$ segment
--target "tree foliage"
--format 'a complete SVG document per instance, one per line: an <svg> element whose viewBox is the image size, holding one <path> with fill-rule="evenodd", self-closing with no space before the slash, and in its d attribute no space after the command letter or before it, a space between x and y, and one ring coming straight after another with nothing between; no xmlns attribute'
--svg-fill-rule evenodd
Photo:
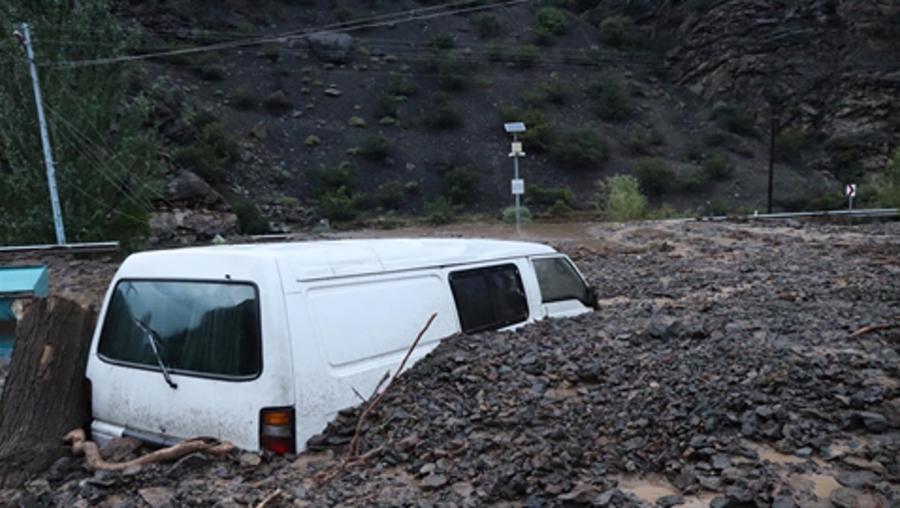
<svg viewBox="0 0 900 508"><path fill-rule="evenodd" d="M94 59L130 53L139 42L136 32L114 18L106 0L84 0L80 2L41 2L33 0L0 3L0 20L29 21L40 68L40 76L68 241L84 241L117 239L129 242L146 233L151 200L162 190L158 181L157 139L150 125L151 101L141 93L128 90L127 83L140 81L131 74L135 69L124 64L71 67L57 66L54 62ZM31 81L23 50L12 37L2 37L0 41L0 183L0 244L41 243L54 241L53 222Z"/></svg>

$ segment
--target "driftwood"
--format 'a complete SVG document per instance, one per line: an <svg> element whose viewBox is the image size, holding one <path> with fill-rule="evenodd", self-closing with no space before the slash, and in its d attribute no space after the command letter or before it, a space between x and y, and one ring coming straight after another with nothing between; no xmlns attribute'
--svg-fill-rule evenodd
<svg viewBox="0 0 900 508"><path fill-rule="evenodd" d="M316 475L315 480L320 485L330 482L342 472L349 468L364 464L373 457L381 453L384 449L384 445L379 446L361 455L358 454L359 443L362 433L362 428L366 418L369 414L381 401L403 369L412 353L437 316L437 313L433 313L410 346L400 364L387 383L383 391L379 392L380 387L388 377L387 373L379 382L359 416L356 423L353 436L347 448L347 452L341 463L334 467L323 470Z"/></svg>
<svg viewBox="0 0 900 508"><path fill-rule="evenodd" d="M254 508L265 508L271 502L276 498L282 494L282 490L279 488L274 491L262 499Z"/></svg>
<svg viewBox="0 0 900 508"><path fill-rule="evenodd" d="M219 456L226 454L234 448L232 444L210 439L196 439L186 440L167 448L160 449L132 460L124 462L109 462L103 459L95 442L86 440L85 432L81 429L74 429L64 436L64 441L71 445L72 453L77 456L84 454L87 468L93 471L100 470L120 471L135 466L142 466L147 464L171 461L196 452L203 452Z"/></svg>
<svg viewBox="0 0 900 508"><path fill-rule="evenodd" d="M865 326L855 331L848 336L851 338L858 337L872 332L896 328L900 328L900 323L893 324L887 324L873 325Z"/></svg>
<svg viewBox="0 0 900 508"><path fill-rule="evenodd" d="M84 379L86 363L96 316L95 312L69 300L55 297L35 301L27 307L22 320L18 324L8 377L0 401L0 487L17 487L30 477L45 470L56 460L68 454L68 450L59 442L59 437L72 428L84 427L90 422L90 411Z"/></svg>

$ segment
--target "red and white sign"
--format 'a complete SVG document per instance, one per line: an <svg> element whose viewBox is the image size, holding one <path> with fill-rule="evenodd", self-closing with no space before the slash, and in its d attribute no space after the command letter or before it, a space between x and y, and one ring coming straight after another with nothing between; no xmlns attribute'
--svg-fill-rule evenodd
<svg viewBox="0 0 900 508"><path fill-rule="evenodd" d="M847 184L845 187L845 196L848 197L856 197L857 189L857 185L855 184Z"/></svg>

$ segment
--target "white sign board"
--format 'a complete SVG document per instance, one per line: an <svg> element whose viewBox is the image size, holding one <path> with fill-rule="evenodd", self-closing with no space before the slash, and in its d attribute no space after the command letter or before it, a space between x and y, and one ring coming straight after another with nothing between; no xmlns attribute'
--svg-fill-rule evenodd
<svg viewBox="0 0 900 508"><path fill-rule="evenodd" d="M511 182L511 190L513 195L523 195L525 192L525 186L524 179L512 179Z"/></svg>
<svg viewBox="0 0 900 508"><path fill-rule="evenodd" d="M847 184L845 187L845 196L851 198L856 197L857 191L857 184Z"/></svg>

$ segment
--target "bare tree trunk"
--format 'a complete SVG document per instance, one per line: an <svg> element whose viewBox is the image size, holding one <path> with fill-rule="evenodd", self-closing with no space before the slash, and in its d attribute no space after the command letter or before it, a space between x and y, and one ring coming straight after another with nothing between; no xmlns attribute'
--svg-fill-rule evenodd
<svg viewBox="0 0 900 508"><path fill-rule="evenodd" d="M22 484L30 477L48 468L56 460L70 452L63 443L62 437L72 429L84 427L90 420L90 409L84 381L86 362L96 316L95 312L67 299L53 297L35 301L18 326L8 375L0 402L0 487L14 487Z"/></svg>

